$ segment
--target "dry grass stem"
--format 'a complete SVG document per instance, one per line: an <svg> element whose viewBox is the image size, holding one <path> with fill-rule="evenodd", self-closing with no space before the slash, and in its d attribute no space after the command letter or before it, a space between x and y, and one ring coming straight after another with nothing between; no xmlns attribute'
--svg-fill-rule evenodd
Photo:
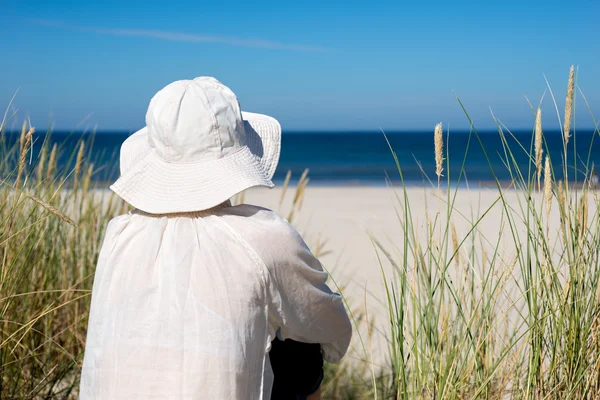
<svg viewBox="0 0 600 400"><path fill-rule="evenodd" d="M81 140L79 148L76 159L76 162L74 168L74 189L77 189L78 183L78 181L85 152L85 141Z"/></svg>
<svg viewBox="0 0 600 400"><path fill-rule="evenodd" d="M292 223L294 216L296 212L301 210L305 189L309 181L307 177L309 170L305 169L299 180L292 200L292 204L290 210L286 219Z"/></svg>
<svg viewBox="0 0 600 400"><path fill-rule="evenodd" d="M298 210L301 210L303 205L303 201L305 197L306 190L305 190L310 181L310 178L306 178L303 182L302 184L301 193L298 200L298 204L297 206Z"/></svg>
<svg viewBox="0 0 600 400"><path fill-rule="evenodd" d="M291 172L289 169L288 171L285 178L282 189L281 194L279 201L279 207L281 207L283 203L285 196L285 192L286 194L287 190L291 177Z"/></svg>
<svg viewBox="0 0 600 400"><path fill-rule="evenodd" d="M578 220L579 232L579 236L580 246L585 244L582 239L585 234L587 229L588 213L588 190L585 188L579 202L578 213Z"/></svg>
<svg viewBox="0 0 600 400"><path fill-rule="evenodd" d="M567 146L569 141L572 116L573 111L574 89L574 67L573 64L570 68L568 84L565 104L564 125L564 137L565 147Z"/></svg>
<svg viewBox="0 0 600 400"><path fill-rule="evenodd" d="M63 221L68 223L71 225L76 226L76 223L70 218L53 206L46 202L29 194L25 194L26 197L42 207L59 218Z"/></svg>
<svg viewBox="0 0 600 400"><path fill-rule="evenodd" d="M299 180L294 196L292 203L295 205L297 204L303 194L305 188L308 182L307 176L308 174L308 169L305 169Z"/></svg>
<svg viewBox="0 0 600 400"><path fill-rule="evenodd" d="M546 217L548 221L549 219L551 210L552 202L552 174L550 160L547 154L545 158L544 173L544 193L545 205Z"/></svg>
<svg viewBox="0 0 600 400"><path fill-rule="evenodd" d="M22 125L21 134L20 132L19 141L19 148L20 154L23 153L24 150L26 146L25 145L25 136L27 132L27 123L25 120Z"/></svg>

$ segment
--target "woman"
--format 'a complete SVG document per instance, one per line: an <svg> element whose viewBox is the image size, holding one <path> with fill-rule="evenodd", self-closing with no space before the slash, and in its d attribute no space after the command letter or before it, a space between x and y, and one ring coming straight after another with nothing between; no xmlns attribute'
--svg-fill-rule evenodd
<svg viewBox="0 0 600 400"><path fill-rule="evenodd" d="M324 359L335 363L345 354L351 337L351 325L340 297L325 285L327 275L296 231L284 220L269 210L249 205L231 206L228 200L237 193L254 186L274 186L271 180L279 158L281 131L278 122L267 116L242 112L233 92L214 78L202 77L192 80L173 82L157 93L151 101L146 116L146 127L122 147L121 176L110 188L136 209L109 222L99 259L94 283L80 393L82 399L269 399L274 381L268 352L275 337L320 345Z"/></svg>

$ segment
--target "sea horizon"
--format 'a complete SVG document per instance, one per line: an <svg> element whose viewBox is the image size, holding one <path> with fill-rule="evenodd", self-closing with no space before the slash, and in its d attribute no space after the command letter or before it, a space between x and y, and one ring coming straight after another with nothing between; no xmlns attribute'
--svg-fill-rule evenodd
<svg viewBox="0 0 600 400"><path fill-rule="evenodd" d="M282 149L278 167L273 178L274 182L280 184L284 182L288 171L292 173L290 183L295 184L306 168L312 186L385 186L391 182L396 185L403 181L409 186L430 186L432 181L437 182L433 145L433 131L386 131L385 135L380 131L357 131L284 131L282 137ZM494 186L497 180L504 185L512 180L509 163L499 132L486 131L478 132L481 143L468 131L451 131L445 138L444 145L448 160L444 160L443 183L447 184L448 168L450 175L450 183L458 186L485 187ZM59 151L58 169L72 168L73 155L77 150L82 139L86 142L87 154L94 164L95 172L91 179L104 185L119 178L118 157L121 144L133 132L125 131L52 131L47 138L45 132L39 130L34 137L33 146L34 160L44 140L50 140L49 146L56 143ZM600 164L600 148L594 130L578 130L569 144L568 157L572 158L574 145L578 159L577 181L582 181L587 163ZM506 142L515 156L514 160L522 171L528 171L528 151L532 144L532 130L504 131ZM544 154L550 154L556 179L563 179L562 160L564 153L561 131L544 131L545 143ZM19 131L4 132L2 145L7 149L18 141ZM402 178L399 173L391 150L396 152L402 171ZM575 179L575 169L569 170L569 182Z"/></svg>

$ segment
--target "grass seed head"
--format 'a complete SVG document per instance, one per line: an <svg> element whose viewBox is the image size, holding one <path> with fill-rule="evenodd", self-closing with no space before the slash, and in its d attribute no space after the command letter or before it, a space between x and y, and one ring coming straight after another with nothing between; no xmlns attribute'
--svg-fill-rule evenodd
<svg viewBox="0 0 600 400"><path fill-rule="evenodd" d="M438 180L441 178L443 169L443 163L444 159L443 154L443 138L442 123L440 122L435 126L434 135L435 156L436 168L436 175L438 176Z"/></svg>
<svg viewBox="0 0 600 400"><path fill-rule="evenodd" d="M32 126L25 133L26 125L24 124L21 136L19 160L18 165L17 176L15 184L15 188L18 190L20 186L22 176L24 171L27 158L28 151L30 147L32 141L32 137L35 130Z"/></svg>
<svg viewBox="0 0 600 400"><path fill-rule="evenodd" d="M461 264L460 263L460 252L458 251L459 247L459 243L455 225L453 222L451 226L452 232L452 238L453 250L455 254L455 260L457 265Z"/></svg>
<svg viewBox="0 0 600 400"><path fill-rule="evenodd" d="M43 146L40 152L39 156L37 172L37 178L38 182L42 180L43 178L44 168L45 170L46 164L45 166L47 155L47 147Z"/></svg>
<svg viewBox="0 0 600 400"><path fill-rule="evenodd" d="M82 140L79 147L74 168L74 173L73 177L74 181L74 190L76 190L78 186L79 181L79 177L81 170L81 168L85 151L85 145L83 140Z"/></svg>
<svg viewBox="0 0 600 400"><path fill-rule="evenodd" d="M78 176L81 170L81 166L82 164L85 151L85 145L83 141L81 141L80 144L76 159L76 162L74 172L75 176Z"/></svg>
<svg viewBox="0 0 600 400"><path fill-rule="evenodd" d="M574 66L571 66L570 68L568 84L565 104L564 125L564 136L565 146L568 144L570 136L570 131L572 116L573 109L574 91Z"/></svg>
<svg viewBox="0 0 600 400"><path fill-rule="evenodd" d="M563 183L562 181L559 181L557 185L557 194L560 212L561 220L564 220L564 218L567 212L566 205L566 201L564 192Z"/></svg>
<svg viewBox="0 0 600 400"><path fill-rule="evenodd" d="M52 178L52 175L56 166L57 145L55 142L51 151L50 156L48 163L48 169L47 167L46 177L50 179Z"/></svg>
<svg viewBox="0 0 600 400"><path fill-rule="evenodd" d="M91 180L94 170L94 164L90 163L87 170L83 180L82 183L82 192L86 195L88 191L90 186Z"/></svg>

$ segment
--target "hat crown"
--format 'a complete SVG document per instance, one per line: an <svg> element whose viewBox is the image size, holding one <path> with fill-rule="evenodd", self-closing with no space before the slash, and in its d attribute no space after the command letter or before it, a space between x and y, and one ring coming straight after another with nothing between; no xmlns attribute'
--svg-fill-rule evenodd
<svg viewBox="0 0 600 400"><path fill-rule="evenodd" d="M214 160L233 154L245 145L245 131L239 103L234 93L226 86L213 77L199 77L192 80L176 81L166 86L155 95L150 102L146 116L146 121L148 132L148 143L156 152L159 157L168 162L197 162Z"/></svg>

